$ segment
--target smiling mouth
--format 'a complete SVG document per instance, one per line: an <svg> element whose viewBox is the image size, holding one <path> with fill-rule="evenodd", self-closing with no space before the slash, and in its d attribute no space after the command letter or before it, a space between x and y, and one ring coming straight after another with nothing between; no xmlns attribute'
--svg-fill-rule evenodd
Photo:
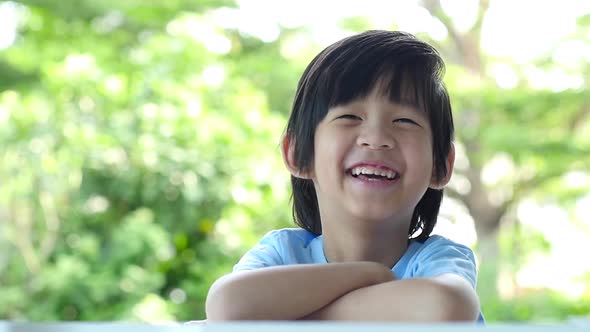
<svg viewBox="0 0 590 332"><path fill-rule="evenodd" d="M362 168L358 169L359 168L348 169L347 174L355 178L368 181L393 181L399 179L399 173L392 171L382 171Z"/></svg>

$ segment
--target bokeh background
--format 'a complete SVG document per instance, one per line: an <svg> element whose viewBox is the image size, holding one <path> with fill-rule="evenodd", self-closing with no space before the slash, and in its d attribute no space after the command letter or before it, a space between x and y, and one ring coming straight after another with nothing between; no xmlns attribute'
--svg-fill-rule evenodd
<svg viewBox="0 0 590 332"><path fill-rule="evenodd" d="M479 292L487 321L561 321L590 314L590 1L427 0L422 1L154 0L0 1L0 320L125 320L150 322L204 318L204 300L210 283L230 270L241 254L272 228L293 226L289 204L290 188L278 147L300 73L316 53L339 38L367 29L399 29L411 32L437 46L448 64L445 80L452 96L457 133L458 161L435 232L471 246L476 251L480 267Z"/></svg>

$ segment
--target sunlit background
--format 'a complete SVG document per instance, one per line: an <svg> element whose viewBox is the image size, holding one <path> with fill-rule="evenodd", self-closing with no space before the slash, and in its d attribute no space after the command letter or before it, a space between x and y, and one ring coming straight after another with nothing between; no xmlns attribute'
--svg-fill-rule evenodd
<svg viewBox="0 0 590 332"><path fill-rule="evenodd" d="M300 73L317 52L336 40L367 29L397 29L412 32L437 47L447 62L446 80L453 102L458 152L455 174L447 191L436 232L474 248L480 268L479 290L487 321L562 321L590 313L590 1L429 0L419 1L306 1L274 0L60 1L26 0L0 2L0 320L128 320L154 322L204 318L204 301L209 285L219 276L230 271L239 256L271 228L292 227L287 173L282 164L278 147Z"/></svg>

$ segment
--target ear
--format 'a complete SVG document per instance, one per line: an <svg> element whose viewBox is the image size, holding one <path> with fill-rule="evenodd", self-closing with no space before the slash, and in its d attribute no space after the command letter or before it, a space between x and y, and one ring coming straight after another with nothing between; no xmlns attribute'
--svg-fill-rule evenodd
<svg viewBox="0 0 590 332"><path fill-rule="evenodd" d="M451 143L450 150L446 160L446 168L447 172L442 178L438 179L436 176L434 166L433 171L430 184L430 188L439 190L444 188L449 182L453 172L454 163L455 159L455 147L453 143Z"/></svg>
<svg viewBox="0 0 590 332"><path fill-rule="evenodd" d="M281 141L281 150L284 163L289 172L295 177L303 179L310 179L310 176L306 172L302 172L296 164L294 154L294 145L292 141L287 134L284 134Z"/></svg>

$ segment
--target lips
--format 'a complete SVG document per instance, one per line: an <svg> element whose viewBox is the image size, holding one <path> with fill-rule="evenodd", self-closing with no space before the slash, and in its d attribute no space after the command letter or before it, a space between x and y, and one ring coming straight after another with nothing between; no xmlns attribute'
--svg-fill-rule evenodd
<svg viewBox="0 0 590 332"><path fill-rule="evenodd" d="M361 162L355 164L351 167L347 169L346 173L356 178L362 179L370 181L392 181L396 179L400 176L399 172L392 167L384 163L380 162Z"/></svg>

